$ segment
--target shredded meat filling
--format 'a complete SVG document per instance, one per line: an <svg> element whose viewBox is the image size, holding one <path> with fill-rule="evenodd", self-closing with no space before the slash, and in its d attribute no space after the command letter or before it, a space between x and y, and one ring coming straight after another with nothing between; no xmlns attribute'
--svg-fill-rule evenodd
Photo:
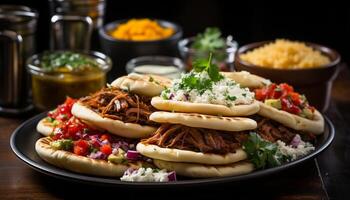
<svg viewBox="0 0 350 200"><path fill-rule="evenodd" d="M137 123L143 125L156 125L156 123L149 120L149 115L155 110L150 104L150 98L129 93L121 90L117 88L104 88L99 91L89 96L85 97L80 100L81 103L89 107L103 117L119 120L130 123Z"/></svg>
<svg viewBox="0 0 350 200"><path fill-rule="evenodd" d="M168 148L172 148L184 150L188 150L198 152L209 153L222 154L233 153L240 147L242 142L247 139L247 134L239 132L235 133L231 133L227 132L201 128L194 128L181 125L163 124L159 128L153 136L147 139L142 140L143 143L148 144L153 144L161 147Z"/></svg>
<svg viewBox="0 0 350 200"><path fill-rule="evenodd" d="M310 133L301 133L301 131L294 130L290 128L288 128L281 124L265 118L261 118L263 119L258 119L258 124L257 133L264 139L271 142L275 142L278 140L280 140L288 144L289 144L296 134L300 135L304 141L312 141L316 138L314 134Z"/></svg>

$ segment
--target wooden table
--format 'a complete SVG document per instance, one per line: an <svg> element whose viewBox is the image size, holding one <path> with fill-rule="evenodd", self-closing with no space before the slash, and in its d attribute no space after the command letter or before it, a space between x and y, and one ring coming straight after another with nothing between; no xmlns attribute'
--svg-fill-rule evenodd
<svg viewBox="0 0 350 200"><path fill-rule="evenodd" d="M26 119L8 118L0 117L0 199L54 199L71 198L76 197L80 199L85 196L89 198L107 196L117 199L123 196L127 199L143 198L147 195L156 198L182 198L185 192L200 198L217 199L228 194L237 199L240 197L244 199L252 198L287 199L350 199L350 138L349 131L350 111L350 70L344 68L335 82L333 87L332 102L330 107L326 114L333 122L336 128L336 135L335 140L328 150L321 154L317 159L309 161L299 166L272 176L265 177L252 181L247 181L238 183L213 186L196 187L164 190L148 189L140 189L136 190L116 188L106 188L90 185L69 182L50 177L39 173L30 168L22 162L12 153L9 143L11 132Z"/></svg>

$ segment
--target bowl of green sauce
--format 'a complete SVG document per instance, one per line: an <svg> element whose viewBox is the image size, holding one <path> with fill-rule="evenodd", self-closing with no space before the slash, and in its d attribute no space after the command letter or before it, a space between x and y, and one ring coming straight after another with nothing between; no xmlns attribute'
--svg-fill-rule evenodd
<svg viewBox="0 0 350 200"><path fill-rule="evenodd" d="M106 82L106 74L111 69L112 63L110 58L104 54L92 51L88 53L69 51L48 51L34 55L27 60L27 70L31 76L32 92L33 103L36 108L40 110L46 110L51 109L62 103L67 96L74 98L80 98L98 90L105 86Z"/></svg>

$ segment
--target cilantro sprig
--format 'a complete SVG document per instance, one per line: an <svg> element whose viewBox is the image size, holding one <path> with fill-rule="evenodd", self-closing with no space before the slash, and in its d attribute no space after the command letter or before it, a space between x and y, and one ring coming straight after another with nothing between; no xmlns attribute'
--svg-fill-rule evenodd
<svg viewBox="0 0 350 200"><path fill-rule="evenodd" d="M211 52L209 55L209 59L197 59L197 60L193 62L193 70L196 72L201 72L206 71L212 81L216 82L224 78L223 77L219 72L219 69L216 65L212 63L212 59L213 55Z"/></svg>
<svg viewBox="0 0 350 200"><path fill-rule="evenodd" d="M215 27L209 27L205 29L204 33L200 33L196 36L193 45L192 43L192 48L202 51L204 51L211 52L220 49L222 49L226 46L225 41L219 28Z"/></svg>
<svg viewBox="0 0 350 200"><path fill-rule="evenodd" d="M219 72L219 70L217 66L213 64L212 63L212 54L210 54L208 59L199 59L193 62L193 71L187 76L183 77L181 82L180 85L180 89L196 89L201 94L205 92L207 90L211 90L213 82L216 82L224 78ZM200 73L203 72L207 72L210 79L203 79L195 75L195 73Z"/></svg>
<svg viewBox="0 0 350 200"><path fill-rule="evenodd" d="M270 167L274 167L280 165L288 160L287 156L283 155L279 152L276 144L262 139L261 137L254 132L251 132L249 135L248 140L243 143L243 148L246 153L247 153L250 160L255 166L256 169L262 169Z"/></svg>

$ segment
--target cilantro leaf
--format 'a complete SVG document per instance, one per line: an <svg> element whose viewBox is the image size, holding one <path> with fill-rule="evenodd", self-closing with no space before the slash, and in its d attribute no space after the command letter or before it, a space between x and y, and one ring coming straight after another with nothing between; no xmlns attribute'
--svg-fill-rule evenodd
<svg viewBox="0 0 350 200"><path fill-rule="evenodd" d="M204 33L200 33L196 36L193 45L192 43L192 48L203 51L214 51L218 49L221 49L225 47L225 41L221 36L222 34L219 28L215 27L209 27L205 29Z"/></svg>
<svg viewBox="0 0 350 200"><path fill-rule="evenodd" d="M209 58L208 60L198 59L193 62L193 70L196 72L208 71L207 72L209 76L212 81L216 82L224 78L223 77L219 72L219 68L216 65L212 64L212 59L213 55L214 54L210 53Z"/></svg>
<svg viewBox="0 0 350 200"><path fill-rule="evenodd" d="M199 72L205 71L208 67L209 64L207 59L197 59L193 62L192 66L193 64L193 67L194 71Z"/></svg>
<svg viewBox="0 0 350 200"><path fill-rule="evenodd" d="M226 98L227 99L231 101L235 101L237 98L238 97L234 96L227 95Z"/></svg>
<svg viewBox="0 0 350 200"><path fill-rule="evenodd" d="M212 81L208 79L204 80L201 80L201 79L194 76L188 76L184 78L183 78L181 83L180 84L180 88L182 89L191 88L189 89L194 89L198 90L199 93L202 94L207 90L212 88Z"/></svg>
<svg viewBox="0 0 350 200"><path fill-rule="evenodd" d="M283 155L279 152L276 144L268 141L263 140L259 135L252 131L249 135L248 140L243 143L243 148L246 153L247 153L250 160L255 166L258 169L262 169L268 167L272 167L280 165L288 159L287 157Z"/></svg>

